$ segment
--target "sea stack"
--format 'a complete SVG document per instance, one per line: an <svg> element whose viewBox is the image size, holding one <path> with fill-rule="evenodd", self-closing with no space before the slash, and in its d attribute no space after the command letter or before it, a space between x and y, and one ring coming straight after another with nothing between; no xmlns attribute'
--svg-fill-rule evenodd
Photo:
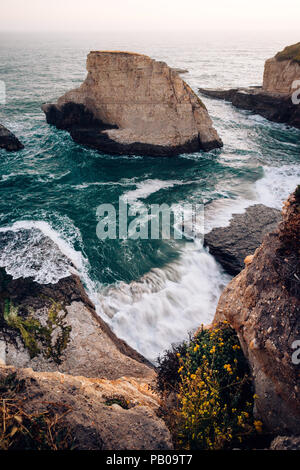
<svg viewBox="0 0 300 470"><path fill-rule="evenodd" d="M265 64L263 82L263 86L257 86L229 89L230 90L216 89L198 89L202 94L210 97L229 101L238 108L249 110L259 114L269 120L280 123L284 123L300 129L300 106L299 102L300 94L300 42L294 45L286 47L283 51L279 52L272 58L267 60ZM295 92L295 100L291 98Z"/></svg>
<svg viewBox="0 0 300 470"><path fill-rule="evenodd" d="M178 73L169 67L166 63L154 60L147 56L135 53L115 51L91 51L87 58L87 77L80 87L68 92L57 100L57 104L44 104L42 108L46 115L47 123L54 124L57 128L68 130L75 141L109 154L128 154L158 156L171 156L181 153L201 150L208 151L222 146L222 142L213 126L205 106L199 98L181 78Z"/></svg>

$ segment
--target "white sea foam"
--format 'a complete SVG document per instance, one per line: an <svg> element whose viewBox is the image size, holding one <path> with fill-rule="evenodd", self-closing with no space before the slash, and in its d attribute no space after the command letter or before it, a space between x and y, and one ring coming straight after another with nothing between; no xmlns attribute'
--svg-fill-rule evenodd
<svg viewBox="0 0 300 470"><path fill-rule="evenodd" d="M256 189L258 201L270 207L281 209L283 201L293 192L300 183L300 166L292 165L284 165L280 167L264 167L264 177L256 182Z"/></svg>
<svg viewBox="0 0 300 470"><path fill-rule="evenodd" d="M140 182L136 183L136 189L126 192L123 196L124 199L127 199L128 202L132 204L140 199L145 199L154 193L164 189L172 187L176 185L180 185L184 184L180 181L174 180L170 180L164 181L157 179L150 179Z"/></svg>
<svg viewBox="0 0 300 470"><path fill-rule="evenodd" d="M16 222L10 226L0 228L2 248L0 254L0 266L5 267L7 272L15 278L24 277L32 277L36 282L43 283L55 283L61 278L68 276L73 271L82 272L84 262L81 252L74 250L46 221L27 221L25 220Z"/></svg>
<svg viewBox="0 0 300 470"><path fill-rule="evenodd" d="M194 330L202 324L209 324L212 320L218 299L222 290L230 279L228 275L224 274L211 255L204 250L201 245L194 242L187 245L178 261L168 265L161 269L153 269L139 280L129 284L121 283L106 290L100 296L101 307L116 335L125 340L150 360L154 361L161 352L169 347L171 343L179 342L188 337L188 333Z"/></svg>

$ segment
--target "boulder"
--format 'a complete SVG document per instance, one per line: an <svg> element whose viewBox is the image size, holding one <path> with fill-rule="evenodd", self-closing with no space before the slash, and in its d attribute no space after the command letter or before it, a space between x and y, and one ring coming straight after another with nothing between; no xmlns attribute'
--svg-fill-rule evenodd
<svg viewBox="0 0 300 470"><path fill-rule="evenodd" d="M253 253L260 245L265 235L275 229L281 217L279 210L267 207L261 204L257 204L249 207L243 214L234 214L228 227L215 228L204 237L204 244L209 247L210 252L230 275L237 275L244 267L244 261L247 256Z"/></svg>
<svg viewBox="0 0 300 470"><path fill-rule="evenodd" d="M283 220L275 231L267 235L244 270L230 282L220 297L214 320L215 324L222 320L227 320L236 331L245 355L250 363L255 387L255 414L263 422L266 429L275 435L300 435L300 379L297 348L300 338L300 274L299 251L300 227L300 188L298 188L285 204L282 212Z"/></svg>
<svg viewBox="0 0 300 470"><path fill-rule="evenodd" d="M179 74L162 62L158 62L142 54L114 51L91 51L87 59L88 76L80 87L66 93L54 104L44 104L42 108L46 115L47 122L59 128L68 130L75 141L110 154L134 154L156 156L167 156L202 150L206 151L223 146L222 142L213 126L205 106L188 85L180 78Z"/></svg>
<svg viewBox="0 0 300 470"><path fill-rule="evenodd" d="M24 148L24 145L18 140L16 136L5 127L4 126L0 124L0 148L2 148L8 151L16 151Z"/></svg>

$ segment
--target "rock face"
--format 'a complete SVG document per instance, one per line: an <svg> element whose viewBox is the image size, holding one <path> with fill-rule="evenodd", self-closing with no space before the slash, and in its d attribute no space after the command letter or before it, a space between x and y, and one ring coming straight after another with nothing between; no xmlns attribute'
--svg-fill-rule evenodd
<svg viewBox="0 0 300 470"><path fill-rule="evenodd" d="M244 214L235 214L231 220L229 227L216 228L206 235L204 241L205 245L209 247L210 252L224 268L229 274L234 275L238 274L244 267L244 261L247 255L252 254L260 245L265 235L275 229L281 218L280 211L260 204L248 207Z"/></svg>
<svg viewBox="0 0 300 470"><path fill-rule="evenodd" d="M30 279L12 279L2 267L0 271L0 381L12 373L23 384L24 392L18 392L17 398L25 401L24 407L27 411L43 412L57 404L63 403L69 411L63 419L63 424L70 430L77 449L172 449L170 434L162 419L157 416L159 405L159 398L150 388L156 374L152 365L123 341L118 339L103 320L97 315L92 304L88 298L78 277L74 275L64 278L55 284L39 284ZM126 410L121 404L126 403Z"/></svg>
<svg viewBox="0 0 300 470"><path fill-rule="evenodd" d="M251 366L254 380L256 397L255 402L256 413L263 422L266 428L275 434L300 434L300 381L299 366L293 355L296 351L294 342L300 340L300 274L299 251L300 227L300 192L299 187L285 204L283 211L283 220L276 231L266 236L263 242L243 271L231 281L221 296L216 313L215 322L226 319L237 332L244 352Z"/></svg>
<svg viewBox="0 0 300 470"><path fill-rule="evenodd" d="M279 52L275 57L266 61L265 65L263 81L263 91L274 93L291 94L295 89L293 86L293 82L300 79L300 42L294 45L286 47L283 51Z"/></svg>
<svg viewBox="0 0 300 470"><path fill-rule="evenodd" d="M18 140L16 136L5 127L4 126L0 124L0 148L6 149L8 151L16 151L24 148L24 145Z"/></svg>
<svg viewBox="0 0 300 470"><path fill-rule="evenodd" d="M179 153L213 149L223 145L202 102L186 83L181 79L178 73L170 68L163 62L159 62L141 54L113 51L91 51L87 59L88 76L80 87L67 93L58 99L57 104L46 104L42 106L48 123L53 124L59 128L68 130L75 141L110 154L136 154L156 156L174 155Z"/></svg>
<svg viewBox="0 0 300 470"><path fill-rule="evenodd" d="M116 380L96 379L90 379L80 376L75 377L70 375L58 373L34 372L30 369L17 369L13 367L5 367L0 365L0 382L4 382L8 377L13 377L15 382L20 384L17 397L23 404L24 411L29 414L34 414L44 413L53 409L59 410L63 407L64 412L60 421L62 427L68 429L72 437L74 448L78 450L149 450L172 449L172 444L169 433L163 421L157 417L158 402L142 380L125 377Z"/></svg>
<svg viewBox="0 0 300 470"><path fill-rule="evenodd" d="M300 81L300 42L297 45L289 46L279 53L273 58L266 60L263 81L263 86L243 88L237 88L228 90L216 89L206 89L200 88L199 90L203 95L228 101L238 108L252 111L261 115L267 119L275 122L286 123L300 129L300 105L292 102L291 94L300 89L300 85L293 85L296 80ZM300 93L296 94L299 98Z"/></svg>
<svg viewBox="0 0 300 470"><path fill-rule="evenodd" d="M292 436L277 436L272 442L270 448L272 450L299 450L300 448L300 437Z"/></svg>

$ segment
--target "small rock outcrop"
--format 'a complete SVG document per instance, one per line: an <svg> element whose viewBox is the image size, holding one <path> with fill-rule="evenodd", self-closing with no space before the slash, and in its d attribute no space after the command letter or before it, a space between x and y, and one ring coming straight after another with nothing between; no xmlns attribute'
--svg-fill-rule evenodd
<svg viewBox="0 0 300 470"><path fill-rule="evenodd" d="M261 204L257 204L249 207L244 214L234 214L228 227L215 228L205 236L204 244L209 247L210 252L230 275L237 275L244 267L244 261L247 256L255 251L260 245L265 235L275 229L281 218L280 210L267 207Z"/></svg>
<svg viewBox="0 0 300 470"><path fill-rule="evenodd" d="M285 203L283 211L283 220L279 225L277 230L267 235L243 271L231 281L220 297L214 321L216 322L226 319L237 332L245 355L248 359L252 370L255 388L255 413L263 421L265 428L275 435L300 435L300 371L297 359L297 345L300 339L300 254L299 250L300 230L300 187Z"/></svg>
<svg viewBox="0 0 300 470"><path fill-rule="evenodd" d="M2 148L8 151L15 151L20 150L24 148L24 146L12 132L7 129L7 128L0 124L0 148Z"/></svg>
<svg viewBox="0 0 300 470"><path fill-rule="evenodd" d="M268 59L265 64L263 86L257 86L229 89L230 90L216 89L208 89L200 88L199 91L205 96L230 101L235 107L255 112L260 115L271 121L287 124L300 129L300 104L295 104L292 100L292 93L296 92L299 98L300 92L297 92L300 88L298 84L295 89L295 82L300 80L300 43L286 47L283 51L276 54L274 58Z"/></svg>
<svg viewBox="0 0 300 470"><path fill-rule="evenodd" d="M46 115L47 122L61 129L68 130L75 141L110 154L132 154L156 156L176 155L180 153L197 151L201 149L206 151L223 146L222 142L213 126L205 106L194 92L180 77L178 73L170 68L163 62L158 62L142 54L113 51L91 51L87 59L88 76L80 87L68 92L57 100L57 104L44 104L42 108Z"/></svg>

